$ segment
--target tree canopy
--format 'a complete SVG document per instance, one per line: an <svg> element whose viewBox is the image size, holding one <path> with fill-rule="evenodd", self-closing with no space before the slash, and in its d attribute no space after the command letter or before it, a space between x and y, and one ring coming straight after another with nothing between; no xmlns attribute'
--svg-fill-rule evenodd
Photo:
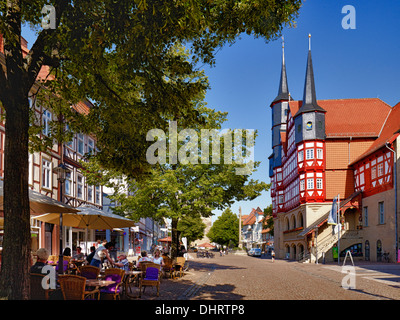
<svg viewBox="0 0 400 320"><path fill-rule="evenodd" d="M218 218L213 224L210 230L207 234L207 237L213 242L217 243L221 245L230 246L237 246L239 241L239 220L238 216L233 213L230 208L226 208Z"/></svg>

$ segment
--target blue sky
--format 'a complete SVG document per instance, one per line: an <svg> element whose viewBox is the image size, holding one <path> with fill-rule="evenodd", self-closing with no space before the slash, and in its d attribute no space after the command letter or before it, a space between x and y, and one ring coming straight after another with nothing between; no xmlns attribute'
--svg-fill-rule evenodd
<svg viewBox="0 0 400 320"><path fill-rule="evenodd" d="M400 10L400 0L305 0L294 28L284 29L283 34L285 38L285 56L289 89L293 98L297 100L302 100L308 45L308 33L312 35L311 42L317 99L360 98L373 98L378 97L393 107L400 101L400 26L399 22ZM217 53L215 68L205 68L211 87L206 97L209 107L228 112L228 120L225 124L226 128L257 129L258 133L255 148L255 161L262 161L259 169L252 177L269 183L268 170L268 157L271 153L271 111L269 105L277 95L281 64L281 39L267 43L263 40L244 35L234 45L225 47ZM252 201L235 203L230 209L237 214L240 206L243 214L249 214L252 208L259 207L263 209L271 203L269 192L265 192L262 196ZM342 13L342 8L346 5L353 5L356 11L356 29L342 29L342 19L347 15ZM25 28L23 34L31 46L34 41L34 34ZM214 221L221 211L215 211Z"/></svg>

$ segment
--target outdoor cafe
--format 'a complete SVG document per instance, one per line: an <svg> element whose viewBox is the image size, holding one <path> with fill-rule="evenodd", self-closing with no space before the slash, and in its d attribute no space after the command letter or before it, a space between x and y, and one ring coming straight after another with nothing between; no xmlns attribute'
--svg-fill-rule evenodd
<svg viewBox="0 0 400 320"><path fill-rule="evenodd" d="M160 288L164 279L174 279L184 276L185 258L179 257L174 261L166 255L162 256L162 263L157 263L151 257L146 261L128 261L127 256L123 254L119 256L116 262L105 258L99 267L94 266L88 263L88 257L78 257L77 252L70 256L63 256L63 269L59 269L60 264L58 260L58 256L50 255L46 249L41 248L36 252L37 260L30 270L31 283L30 294L32 300L101 300L140 299L148 286L155 288L147 294L160 296Z"/></svg>

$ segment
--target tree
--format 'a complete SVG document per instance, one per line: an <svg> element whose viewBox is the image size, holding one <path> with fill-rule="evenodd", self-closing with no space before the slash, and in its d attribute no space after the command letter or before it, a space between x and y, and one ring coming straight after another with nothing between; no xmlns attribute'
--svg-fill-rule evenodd
<svg viewBox="0 0 400 320"><path fill-rule="evenodd" d="M5 111L6 137L4 167L5 171L4 194L4 234L1 279L2 295L14 299L27 299L29 294L30 218L28 190L29 96L36 81L42 66L49 65L56 81L43 81L40 87L49 90L57 103L48 103L55 106L60 117L82 131L91 130L97 134L103 132L111 134L106 136L99 135L99 160L120 170L126 168L140 174L146 171L146 161L141 157L146 147L132 138L130 145L120 139L145 133L141 129L160 124L166 115L191 121L201 121L182 93L201 90L202 83L194 83L168 81L176 74L193 66L171 56L171 47L177 43L186 43L191 46L194 59L212 64L214 50L226 43L231 43L243 32L268 40L276 38L285 25L290 25L297 13L301 4L301 0L271 1L256 0L250 1L182 1L138 0L124 1L54 0L56 18L55 29L41 29L41 11L46 0L8 0L0 3L0 29L4 42L4 58L0 72L0 100ZM67 107L83 99L89 99L96 104L84 123L77 123L75 114ZM118 134L118 127L111 122L117 110L135 119L139 129ZM21 30L23 24L29 24L38 31L37 39L25 57L21 50ZM59 130L60 144L65 135Z"/></svg>
<svg viewBox="0 0 400 320"><path fill-rule="evenodd" d="M239 241L239 219L228 207L218 218L213 224L210 230L207 235L210 240L219 244L228 246L229 245L237 246Z"/></svg>
<svg viewBox="0 0 400 320"><path fill-rule="evenodd" d="M274 223L272 211L272 204L266 208L264 209L263 228L264 230L268 230L268 233L272 236L274 236Z"/></svg>
<svg viewBox="0 0 400 320"><path fill-rule="evenodd" d="M249 178L251 174L258 167L259 163L254 163L254 167L245 174L237 174L237 168L248 168L248 163L239 163L224 161L213 163L213 157L224 155L226 145L238 149L246 155L250 153L245 139L240 139L233 142L232 132L226 133L231 139L226 140L224 135L219 149L212 153L204 152L204 148L208 149L209 145L205 146L201 143L194 144L192 148L188 148L195 135L201 138L201 130L220 129L222 124L226 119L226 113L217 112L208 108L202 104L201 96L198 100L194 101L194 107L205 119L204 124L192 129L190 139L186 139L184 134L176 141L179 148L178 154L186 156L179 162L173 163L159 162L145 179L127 181L126 185L116 186L115 193L110 198L121 204L114 210L118 213L130 215L133 220L137 220L142 217L150 217L154 219L166 218L171 219L172 234L171 255L176 257L179 242L178 235L178 222L183 219L203 217L210 217L214 209L223 209L237 201L254 199L264 191L269 189L269 185ZM172 137L157 130L160 139L154 144L161 147L153 152L158 152L159 159L169 159L174 158L166 144L171 143ZM202 157L202 163L183 163L185 159L196 155ZM217 135L212 137L206 136L202 138L200 142L206 142L210 139L222 139ZM94 174L90 177L95 178L104 174ZM89 162L88 172L95 172L90 167Z"/></svg>
<svg viewBox="0 0 400 320"><path fill-rule="evenodd" d="M202 239L204 235L204 233L206 226L202 220L200 216L189 216L179 220L177 228L179 233L181 237L186 237L188 245L192 242L198 239Z"/></svg>

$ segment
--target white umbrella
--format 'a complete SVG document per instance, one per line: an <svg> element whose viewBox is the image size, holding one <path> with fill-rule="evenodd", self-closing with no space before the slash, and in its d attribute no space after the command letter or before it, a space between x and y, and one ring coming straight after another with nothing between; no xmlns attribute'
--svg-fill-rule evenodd
<svg viewBox="0 0 400 320"><path fill-rule="evenodd" d="M131 227L135 226L135 222L133 220L114 214L103 211L95 208L89 207L79 207L79 212L72 214L67 214L63 215L63 225L77 228L100 229L107 229L120 228ZM35 219L53 224L59 224L59 214L48 213L38 216L34 217Z"/></svg>
<svg viewBox="0 0 400 320"><path fill-rule="evenodd" d="M33 190L29 189L29 199L30 209L31 213L37 214L52 213L71 213L78 212L79 210L45 195ZM0 179L0 210L3 210L4 198L4 181Z"/></svg>
<svg viewBox="0 0 400 320"><path fill-rule="evenodd" d="M79 207L80 212L72 214L64 214L62 222L63 225L77 228L86 229L103 229L124 228L136 226L133 220L114 214L103 211L95 208L89 207ZM35 219L53 224L58 224L60 223L58 214L49 213L44 215L36 216Z"/></svg>

